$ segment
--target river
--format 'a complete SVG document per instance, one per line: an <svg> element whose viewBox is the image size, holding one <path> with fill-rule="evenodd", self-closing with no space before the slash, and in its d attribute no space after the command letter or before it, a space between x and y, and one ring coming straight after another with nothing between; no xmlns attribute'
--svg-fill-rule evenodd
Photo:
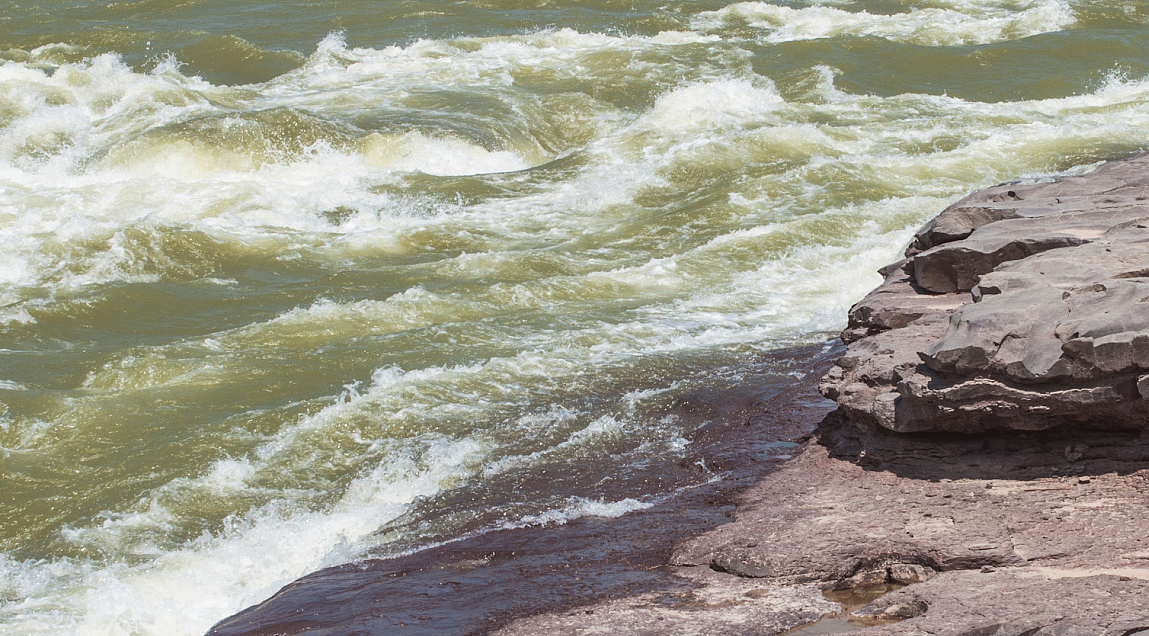
<svg viewBox="0 0 1149 636"><path fill-rule="evenodd" d="M683 396L794 378L794 367L760 363L770 351L827 342L844 326L846 310L880 280L875 269L897 258L915 228L964 192L1000 182L1075 174L1149 146L1149 0L848 0L759 2L614 0L390 1L50 0L29 4L0 1L0 631L7 635L194 636L308 572L371 555L400 554L497 528L561 523L583 515L618 517L692 486L689 480L649 481L650 466L685 457L697 419L680 415Z"/></svg>

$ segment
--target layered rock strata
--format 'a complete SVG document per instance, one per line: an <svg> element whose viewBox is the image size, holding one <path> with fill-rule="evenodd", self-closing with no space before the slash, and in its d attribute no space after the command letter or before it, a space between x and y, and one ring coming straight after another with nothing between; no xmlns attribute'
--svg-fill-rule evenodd
<svg viewBox="0 0 1149 636"><path fill-rule="evenodd" d="M979 191L950 206L918 232L903 261L884 268L885 282L851 309L844 338L849 350L820 386L824 395L837 401L850 418L900 432L949 431L970 433L1006 429L1037 430L1067 425L1097 428L1143 428L1149 425L1149 154L1105 164L1090 174L1048 183L1004 185Z"/></svg>
<svg viewBox="0 0 1149 636"><path fill-rule="evenodd" d="M810 590L821 588L832 601L836 590L896 589L851 612L854 627L881 636L1129 636L1149 632L1149 264L1149 159L1148 155L1106 164L1088 175L1048 183L1004 185L974 193L946 209L918 232L903 261L884 268L885 282L850 310L846 353L820 384L821 393L837 402L798 456L742 493L734 520L677 545L666 569L691 585L513 622L497 634L777 634L819 608ZM849 627L840 620L793 634L829 634Z"/></svg>

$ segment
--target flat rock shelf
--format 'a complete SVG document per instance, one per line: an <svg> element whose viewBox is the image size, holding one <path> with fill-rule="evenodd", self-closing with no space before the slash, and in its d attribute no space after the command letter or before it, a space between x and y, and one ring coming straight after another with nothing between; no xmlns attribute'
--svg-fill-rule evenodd
<svg viewBox="0 0 1149 636"><path fill-rule="evenodd" d="M1129 635L1149 632L1149 200L1149 155L1104 164L1090 174L1047 183L1002 185L973 193L947 208L918 232L904 260L882 269L886 281L850 310L845 353L819 384L822 394L838 402L797 457L741 493L734 520L678 544L670 558L677 575L695 581L697 601L687 616L650 594L600 603L590 613L574 611L519 620L498 633L506 636L532 633L735 634L828 633L852 629L874 635L954 636ZM829 624L785 632L771 613L799 615L818 609L816 588L829 600L844 590L891 589ZM731 580L748 589L735 598Z"/></svg>

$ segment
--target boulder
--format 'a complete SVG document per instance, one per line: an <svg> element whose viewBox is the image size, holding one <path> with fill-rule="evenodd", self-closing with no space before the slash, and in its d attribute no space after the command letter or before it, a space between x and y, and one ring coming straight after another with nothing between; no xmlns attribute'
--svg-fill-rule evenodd
<svg viewBox="0 0 1149 636"><path fill-rule="evenodd" d="M820 390L854 420L901 432L945 431L970 433L1009 429L1036 430L1063 426L1140 429L1149 425L1149 239L1149 155L1107 163L1091 173L1048 183L995 186L963 198L920 229L904 260L882 269L886 281L851 309L843 339L849 346L845 355L823 380Z"/></svg>

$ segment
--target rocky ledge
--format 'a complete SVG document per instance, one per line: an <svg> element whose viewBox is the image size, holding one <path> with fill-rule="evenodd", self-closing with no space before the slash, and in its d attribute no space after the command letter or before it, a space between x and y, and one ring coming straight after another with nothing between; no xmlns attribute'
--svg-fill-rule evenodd
<svg viewBox="0 0 1149 636"><path fill-rule="evenodd" d="M953 204L918 232L904 260L884 268L885 282L850 310L846 353L820 384L821 393L837 403L798 456L742 493L734 520L677 545L666 568L683 585L513 622L497 632L502 636L534 634L779 634L822 613L840 616L791 634L822 634L858 628L875 635L1025 636L1149 634L1149 155L1106 163L1090 174L1047 183L1002 185L977 192ZM877 590L872 597L841 610L842 590Z"/></svg>
<svg viewBox="0 0 1149 636"><path fill-rule="evenodd" d="M711 421L695 435L697 457L678 467L710 466L726 475L662 505L608 523L585 518L558 529L532 528L489 533L408 556L331 568L291 584L270 600L216 625L212 635L364 634L631 635L811 635L853 630L884 636L1149 636L1149 234L1149 159L1148 155L1106 164L1088 175L1048 183L1003 185L978 192L954 204L918 232L905 260L885 268L885 282L850 311L845 352L820 383L821 401L807 382L752 403L717 395ZM795 458L774 465L761 442L814 430ZM823 353L786 353L816 377L829 366Z"/></svg>
<svg viewBox="0 0 1149 636"><path fill-rule="evenodd" d="M979 191L951 205L918 232L903 261L884 268L885 282L850 311L849 326L843 335L849 350L820 386L824 395L837 401L852 420L875 424L897 432L949 431L973 433L1003 429L1037 430L1068 425L1095 428L1144 428L1149 418L1149 154L1105 164L1090 174L1048 183L1005 185Z"/></svg>
<svg viewBox="0 0 1149 636"><path fill-rule="evenodd" d="M1081 433L1067 430L1026 433L899 435L876 426L851 422L839 412L825 419L801 455L745 492L735 520L678 546L673 558L678 566L699 566L782 586L815 584L826 591L883 585L904 586L853 612L853 618L908 620L866 630L869 634L983 636L1126 635L1149 631L1149 469L1149 437L1129 430Z"/></svg>
<svg viewBox="0 0 1149 636"><path fill-rule="evenodd" d="M1149 438L1133 432L1095 432L1085 437L1069 431L988 434L976 437L957 434L902 435L866 425L859 427L837 413L825 419L802 454L743 493L734 520L676 546L668 569L691 585L603 602L575 610L519 620L498 632L499 636L621 634L775 635L822 614L842 617L808 629L808 635L856 629L875 636L1128 636L1149 631L1149 471ZM839 614L837 590L889 591L871 602Z"/></svg>

